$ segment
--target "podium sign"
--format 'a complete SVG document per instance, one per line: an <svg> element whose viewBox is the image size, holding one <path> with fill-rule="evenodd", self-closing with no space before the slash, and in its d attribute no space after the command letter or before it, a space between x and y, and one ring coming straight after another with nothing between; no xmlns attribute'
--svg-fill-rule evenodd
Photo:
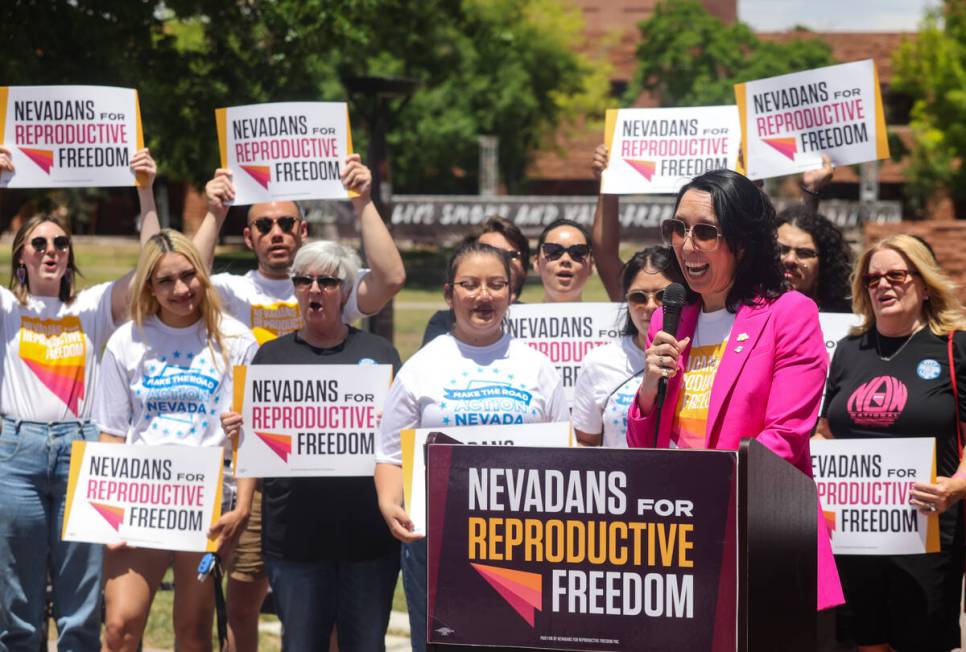
<svg viewBox="0 0 966 652"><path fill-rule="evenodd" d="M428 574L428 641L433 644L494 646L568 650L736 650L739 602L737 528L738 452L722 451L589 450L581 449L431 445L428 450L429 469Z"/></svg>

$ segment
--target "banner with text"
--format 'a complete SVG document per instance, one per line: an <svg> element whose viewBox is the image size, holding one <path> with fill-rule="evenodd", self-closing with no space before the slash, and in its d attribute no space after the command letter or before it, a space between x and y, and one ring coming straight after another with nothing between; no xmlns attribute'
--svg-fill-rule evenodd
<svg viewBox="0 0 966 652"><path fill-rule="evenodd" d="M888 158L890 154L878 77L874 61L869 59L773 77L735 85L735 93L742 126L742 150L748 178L757 179L794 174L822 167L822 154L827 154L835 165L845 165Z"/></svg>
<svg viewBox="0 0 966 652"><path fill-rule="evenodd" d="M222 167L232 169L236 191L235 204L241 205L282 200L345 199L350 197L339 177L346 158L353 152L347 104L335 102L285 102L220 108L215 111Z"/></svg>
<svg viewBox="0 0 966 652"><path fill-rule="evenodd" d="M830 364L834 355L838 342L847 336L850 329L862 323L862 317L851 313L819 313L820 328L821 328ZM823 385L823 404L826 389L826 385Z"/></svg>
<svg viewBox="0 0 966 652"><path fill-rule="evenodd" d="M548 357L560 373L568 402L572 403L574 385L585 354L593 348L608 344L620 338L626 313L625 303L544 303L540 304L513 304L507 314L507 327L512 336L522 340Z"/></svg>
<svg viewBox="0 0 966 652"><path fill-rule="evenodd" d="M137 91L132 89L96 86L0 86L0 123L3 127L2 143L11 151L15 172L0 172L0 187L24 188L97 187L138 185L130 164L135 152L144 147Z"/></svg>
<svg viewBox="0 0 966 652"><path fill-rule="evenodd" d="M222 447L151 446L75 441L72 445L70 468L62 535L62 540L106 544L127 543L137 547L194 552L215 551L217 542L207 539L207 530L221 517L223 453Z"/></svg>
<svg viewBox="0 0 966 652"><path fill-rule="evenodd" d="M426 534L425 489L425 443L430 433L441 432L463 444L472 445L499 446L568 447L575 445L569 421L499 426L474 426L410 429L401 431L401 445L405 503L407 512L415 527L415 533Z"/></svg>
<svg viewBox="0 0 966 652"><path fill-rule="evenodd" d="M429 447L428 642L569 650L735 650L737 616L736 452L703 450L700 454L669 450L561 449L433 445Z"/></svg>
<svg viewBox="0 0 966 652"><path fill-rule="evenodd" d="M880 439L851 439L815 440L811 442L812 465L818 495L832 539L833 553L838 554L863 555L915 554L939 551L938 516L923 514L909 504L910 490L914 482L935 482L935 438L884 438Z"/></svg>
<svg viewBox="0 0 966 652"><path fill-rule="evenodd" d="M243 426L236 452L235 471L238 477L311 477L372 476L375 465L375 439L382 416L383 405L392 379L392 365L362 364L348 365L251 365L234 367L234 409L243 415Z"/></svg>
<svg viewBox="0 0 966 652"><path fill-rule="evenodd" d="M610 109L606 113L604 141L609 150L609 163L602 175L601 192L607 194L676 194L682 185L703 172L721 168L735 169L739 152L741 130L737 107L733 105L680 108Z"/></svg>

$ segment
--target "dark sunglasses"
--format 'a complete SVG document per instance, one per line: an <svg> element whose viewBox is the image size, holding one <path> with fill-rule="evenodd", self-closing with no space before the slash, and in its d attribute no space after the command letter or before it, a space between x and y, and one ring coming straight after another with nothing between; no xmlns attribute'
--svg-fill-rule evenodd
<svg viewBox="0 0 966 652"><path fill-rule="evenodd" d="M33 249L42 254L46 252L49 241L52 242L53 248L60 252L64 252L68 250L70 246L70 239L66 236L55 236L51 241L43 237L38 236L31 239L30 243Z"/></svg>
<svg viewBox="0 0 966 652"><path fill-rule="evenodd" d="M813 249L804 247L792 247L780 244L779 243L780 256L784 257L793 251L798 259L809 259L816 258L818 255L817 251Z"/></svg>
<svg viewBox="0 0 966 652"><path fill-rule="evenodd" d="M503 251L506 257L511 260L518 260L522 259L522 252L515 250L500 250Z"/></svg>
<svg viewBox="0 0 966 652"><path fill-rule="evenodd" d="M311 288L313 283L317 283L321 290L331 291L341 286L342 282L340 278L327 275L314 276L310 275L293 275L291 278L294 286L298 288Z"/></svg>
<svg viewBox="0 0 966 652"><path fill-rule="evenodd" d="M705 251L712 251L717 248L719 240L722 236L720 229L715 225L704 223L699 223L689 227L684 221L676 218L672 218L662 221L661 226L662 235L666 243L677 241L684 241L689 235L695 248Z"/></svg>
<svg viewBox="0 0 966 652"><path fill-rule="evenodd" d="M628 304L632 306L640 306L647 305L652 296L657 307L663 304L664 289L653 292L649 292L641 290L630 291L625 297Z"/></svg>
<svg viewBox="0 0 966 652"><path fill-rule="evenodd" d="M883 274L871 273L862 275L862 283L869 289L873 289L878 286L881 279L885 278L890 285L902 285L912 276L918 275L918 272L907 270L891 270Z"/></svg>
<svg viewBox="0 0 966 652"><path fill-rule="evenodd" d="M276 218L272 218L264 217L256 219L252 223L261 235L266 235L271 232L276 223L282 232L287 234L292 233L293 229L299 218L287 216Z"/></svg>
<svg viewBox="0 0 966 652"><path fill-rule="evenodd" d="M555 243L549 243L545 242L541 246L542 253L548 260L553 261L562 257L566 252L574 262L582 262L590 253L590 247L586 244L576 244L568 247Z"/></svg>

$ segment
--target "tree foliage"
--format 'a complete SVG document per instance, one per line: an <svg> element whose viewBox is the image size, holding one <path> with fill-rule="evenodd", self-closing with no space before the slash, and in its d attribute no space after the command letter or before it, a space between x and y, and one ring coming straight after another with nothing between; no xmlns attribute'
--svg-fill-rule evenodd
<svg viewBox="0 0 966 652"><path fill-rule="evenodd" d="M732 25L725 25L696 0L662 0L656 7L652 16L638 25L642 38L636 52L638 65L626 98L630 104L644 91L654 94L662 106L695 106L734 103L733 84L833 64L830 46L817 38L797 38L783 43L760 40L747 24L737 22Z"/></svg>
<svg viewBox="0 0 966 652"><path fill-rule="evenodd" d="M0 63L0 84L105 84L138 88L146 138L165 175L203 182L218 163L213 108L266 101L347 100L341 80L350 75L395 75L416 78L421 84L389 124L389 141L393 149L394 188L407 191L475 190L478 135L500 135L501 167L511 187L521 179L536 142L565 118L583 109L600 110L606 89L589 84L593 67L571 48L582 27L579 13L553 0L271 0L9 0L0 6L0 34L8 54ZM361 122L354 116L354 145L364 152L365 138Z"/></svg>

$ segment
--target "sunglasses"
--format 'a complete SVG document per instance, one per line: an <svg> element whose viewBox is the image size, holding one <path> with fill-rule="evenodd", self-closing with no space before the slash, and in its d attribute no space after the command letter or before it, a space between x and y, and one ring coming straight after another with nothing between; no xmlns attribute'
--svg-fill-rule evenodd
<svg viewBox="0 0 966 652"><path fill-rule="evenodd" d="M503 251L506 257L511 260L518 260L522 259L522 252L515 250L500 250Z"/></svg>
<svg viewBox="0 0 966 652"><path fill-rule="evenodd" d="M649 292L641 290L630 291L625 297L628 304L632 306L643 306L648 304L652 297L656 306L661 306L663 303L664 289L653 292Z"/></svg>
<svg viewBox="0 0 966 652"><path fill-rule="evenodd" d="M871 273L862 275L862 283L869 289L875 289L883 278L891 285L903 285L912 276L918 275L918 272L907 270L891 270L883 274Z"/></svg>
<svg viewBox="0 0 966 652"><path fill-rule="evenodd" d="M786 256L793 251L798 259L812 259L817 257L818 255L817 251L813 249L804 247L792 247L780 244L779 247L781 258Z"/></svg>
<svg viewBox="0 0 966 652"><path fill-rule="evenodd" d="M282 232L286 234L292 233L296 223L298 222L299 218L287 216L276 218L272 218L264 217L256 219L252 223L261 235L268 235L271 231L276 223Z"/></svg>
<svg viewBox="0 0 966 652"><path fill-rule="evenodd" d="M581 263L590 253L590 246L586 244L576 244L568 247L555 243L545 243L541 245L542 252L547 260L554 261L562 257L566 252L574 262Z"/></svg>
<svg viewBox="0 0 966 652"><path fill-rule="evenodd" d="M42 254L46 253L47 249L48 243L52 244L54 250L61 252L64 252L68 250L70 246L70 239L66 236L55 236L51 241L43 237L38 236L31 239L30 243L33 249Z"/></svg>
<svg viewBox="0 0 966 652"><path fill-rule="evenodd" d="M704 251L714 251L718 246L719 241L722 236L720 229L713 224L699 223L690 227L682 220L675 218L665 219L661 224L662 235L666 243L683 242L687 237L691 237L693 245L696 249Z"/></svg>
<svg viewBox="0 0 966 652"><path fill-rule="evenodd" d="M331 291L342 286L342 279L327 275L311 276L313 275L294 275L291 277L294 287L302 289L311 287L313 283L317 283L320 289L324 291Z"/></svg>

